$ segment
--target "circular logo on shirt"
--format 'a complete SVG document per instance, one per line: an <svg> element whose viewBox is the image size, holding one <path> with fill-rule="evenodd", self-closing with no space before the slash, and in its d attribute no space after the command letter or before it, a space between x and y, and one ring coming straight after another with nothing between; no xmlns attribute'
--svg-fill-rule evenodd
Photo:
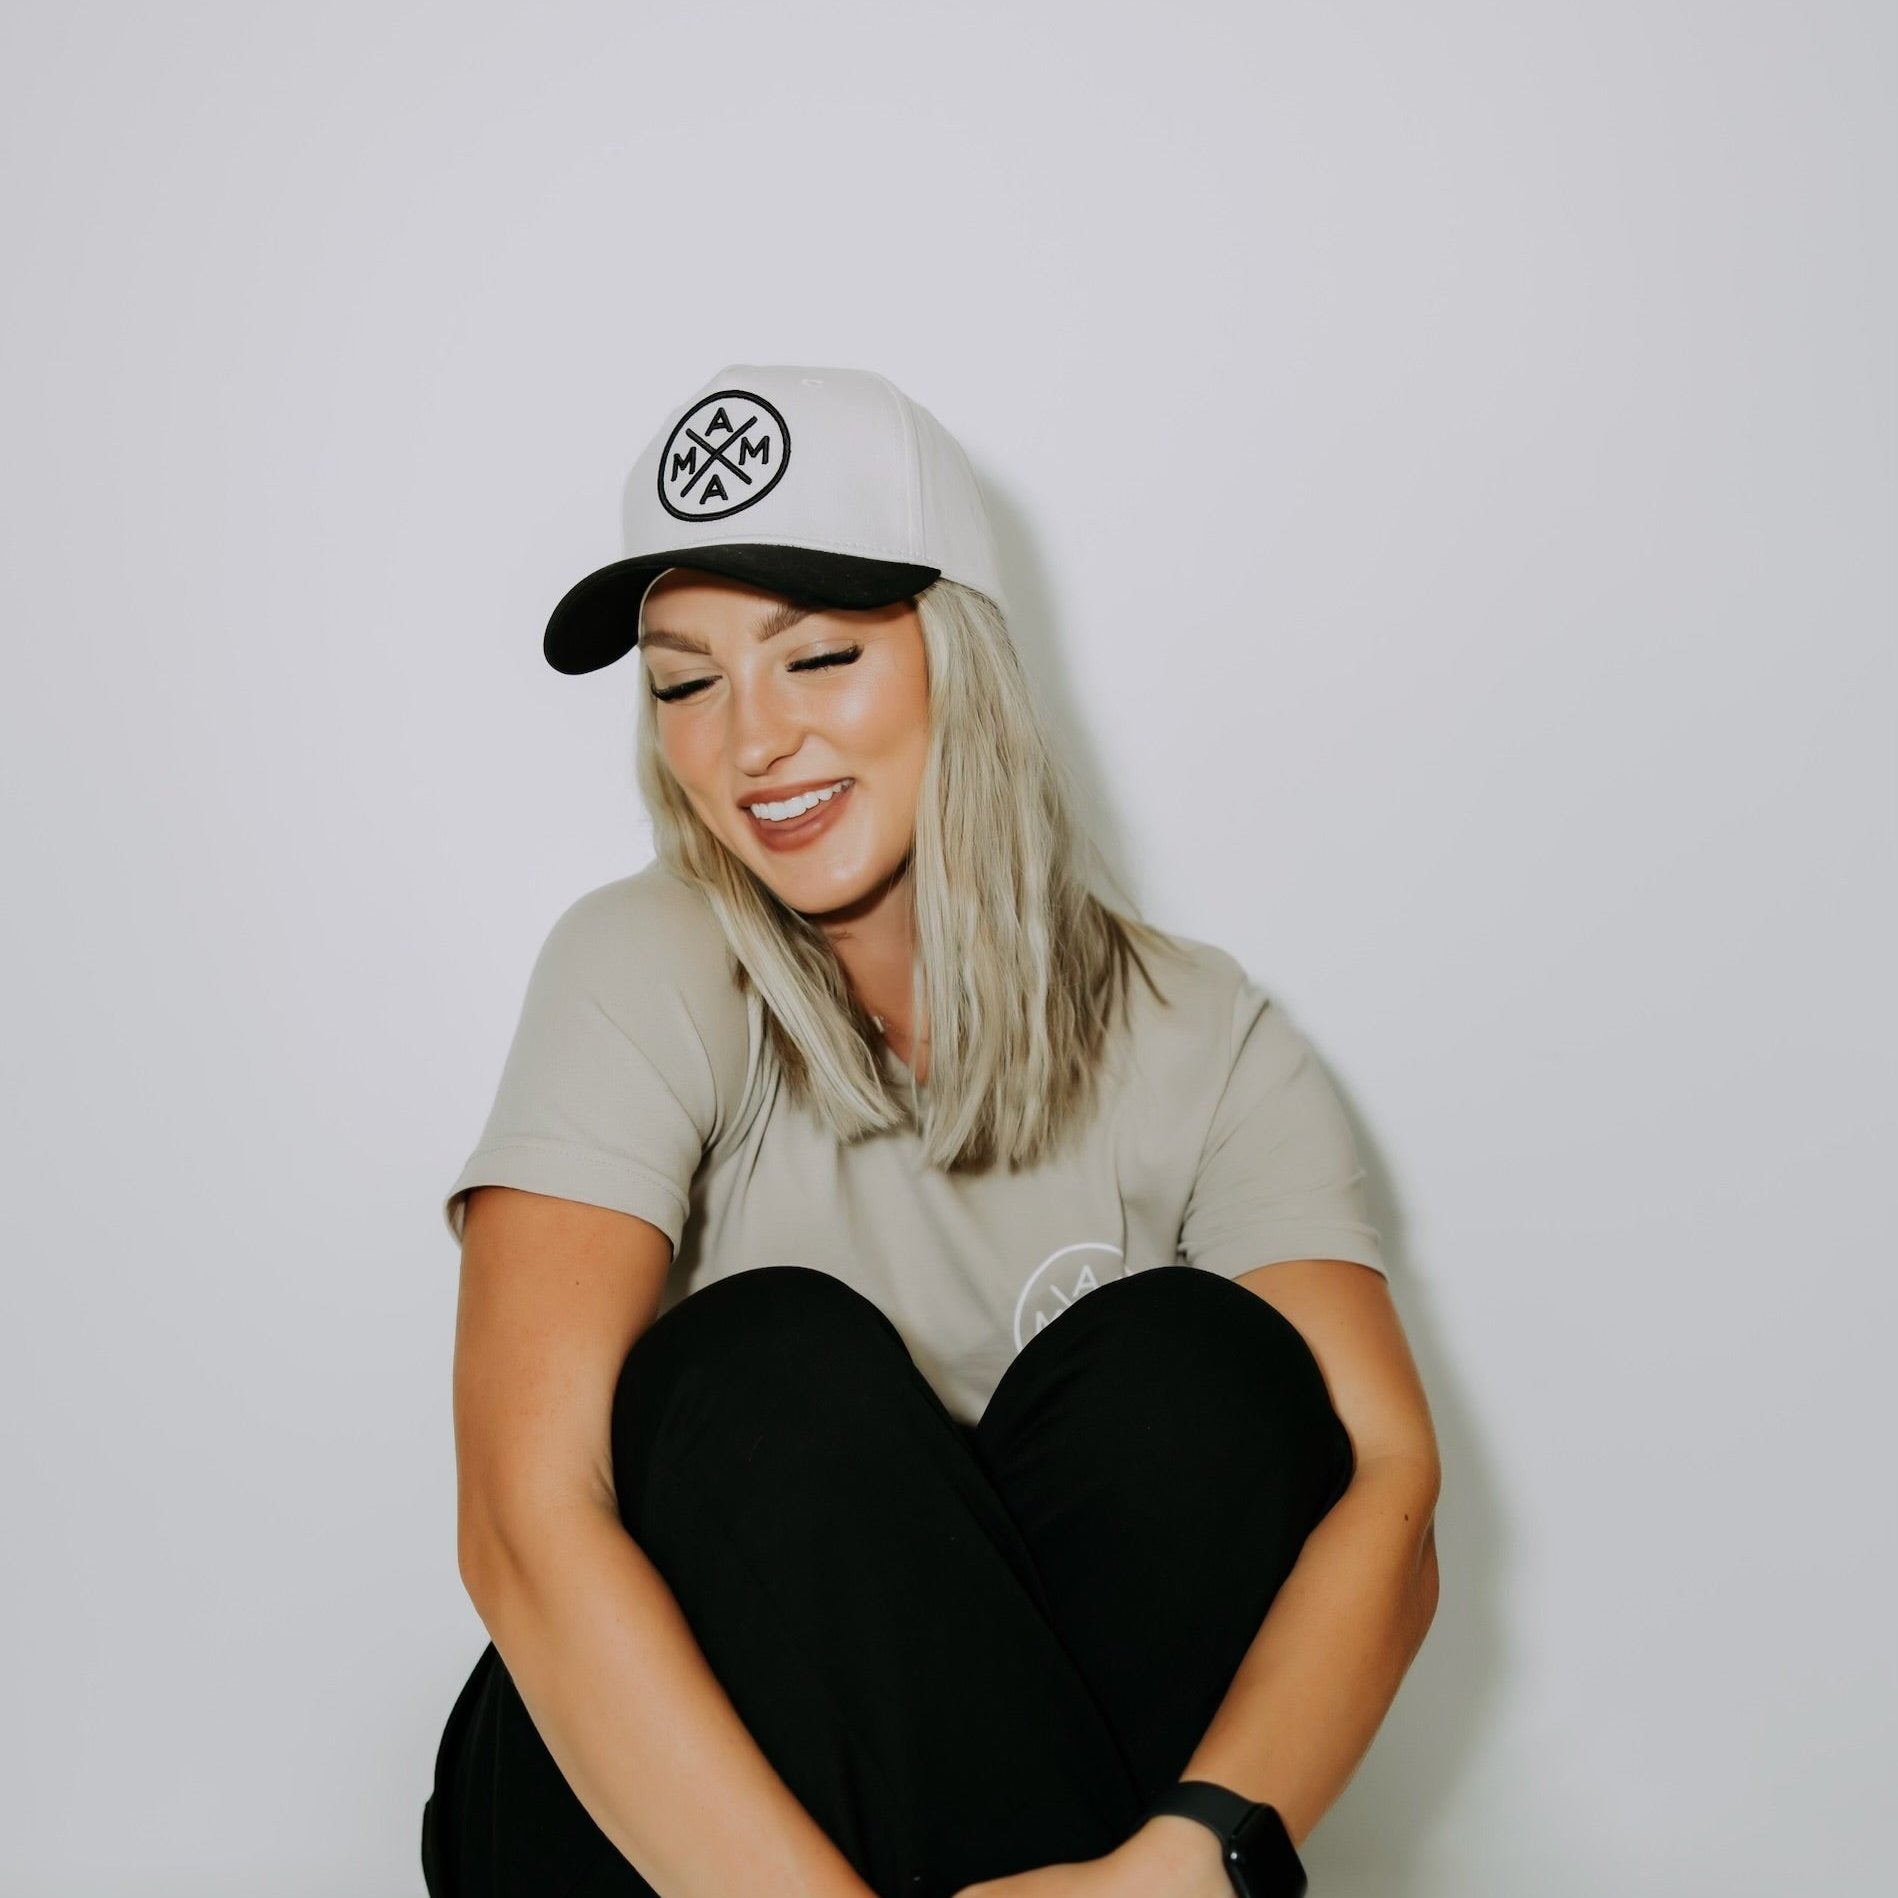
<svg viewBox="0 0 1898 1898"><path fill-rule="evenodd" d="M781 480L789 461L790 439L782 414L764 398L737 388L708 395L676 423L661 452L657 474L659 500L671 515L685 521L709 521L732 515L761 501Z"/></svg>
<svg viewBox="0 0 1898 1898"><path fill-rule="evenodd" d="M1017 1301L1014 1326L1014 1348L1018 1352L1083 1295L1107 1280L1133 1276L1133 1268L1126 1264L1121 1248L1106 1242L1077 1242L1057 1249L1039 1264L1029 1276Z"/></svg>

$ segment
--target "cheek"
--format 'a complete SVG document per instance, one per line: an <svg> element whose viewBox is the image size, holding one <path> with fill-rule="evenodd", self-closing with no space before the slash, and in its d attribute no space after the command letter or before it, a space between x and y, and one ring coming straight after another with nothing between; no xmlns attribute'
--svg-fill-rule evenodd
<svg viewBox="0 0 1898 1898"><path fill-rule="evenodd" d="M702 804L716 764L713 747L702 732L693 732L690 721L667 722L662 716L659 726L659 753L673 776L693 799Z"/></svg>
<svg viewBox="0 0 1898 1898"><path fill-rule="evenodd" d="M841 697L836 735L863 756L908 762L926 751L928 708L924 679L911 667L893 664L879 669Z"/></svg>

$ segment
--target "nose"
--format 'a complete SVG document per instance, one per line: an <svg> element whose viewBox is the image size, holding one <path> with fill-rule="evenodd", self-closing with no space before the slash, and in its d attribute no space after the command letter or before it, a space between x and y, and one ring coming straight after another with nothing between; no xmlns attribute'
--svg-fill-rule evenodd
<svg viewBox="0 0 1898 1898"><path fill-rule="evenodd" d="M777 691L769 680L733 681L730 735L734 762L742 775L766 777L782 759L795 755L805 734L788 695Z"/></svg>

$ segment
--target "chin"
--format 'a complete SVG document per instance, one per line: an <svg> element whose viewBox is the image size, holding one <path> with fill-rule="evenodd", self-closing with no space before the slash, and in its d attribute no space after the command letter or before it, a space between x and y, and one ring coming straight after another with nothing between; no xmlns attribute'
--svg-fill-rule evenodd
<svg viewBox="0 0 1898 1898"><path fill-rule="evenodd" d="M811 918L848 910L876 896L901 866L900 854L882 868L831 869L819 864L789 868L776 862L756 868L760 877L787 906Z"/></svg>

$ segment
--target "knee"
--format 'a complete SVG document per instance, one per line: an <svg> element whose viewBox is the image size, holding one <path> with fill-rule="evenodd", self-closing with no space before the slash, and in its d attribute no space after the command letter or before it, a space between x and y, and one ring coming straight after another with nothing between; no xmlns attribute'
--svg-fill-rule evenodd
<svg viewBox="0 0 1898 1898"><path fill-rule="evenodd" d="M1125 1348L1148 1356L1171 1355L1187 1366L1208 1369L1225 1363L1254 1370L1264 1361L1316 1364L1302 1335L1284 1314L1246 1287L1225 1275L1180 1262L1144 1269L1100 1288L1076 1308L1085 1312L1096 1297L1108 1299L1094 1311L1106 1337Z"/></svg>
<svg viewBox="0 0 1898 1898"><path fill-rule="evenodd" d="M1120 1300L1117 1310L1100 1307L1101 1348L1128 1389L1146 1385L1165 1391L1172 1407L1202 1412L1227 1432L1251 1428L1282 1450L1303 1443L1322 1464L1349 1463L1351 1442L1332 1404L1323 1373L1303 1333L1276 1307L1230 1277L1181 1263L1150 1268L1094 1292L1060 1322L1067 1323L1105 1293Z"/></svg>
<svg viewBox="0 0 1898 1898"><path fill-rule="evenodd" d="M866 1333L898 1336L888 1318L869 1298L833 1274L812 1267L786 1264L748 1269L714 1281L692 1293L647 1327L628 1351L618 1379L622 1392L636 1384L654 1385L687 1366L717 1373L721 1382L827 1353L838 1339L854 1344Z"/></svg>
<svg viewBox="0 0 1898 1898"><path fill-rule="evenodd" d="M653 1322L628 1349L617 1380L611 1420L612 1451L624 1514L629 1492L643 1490L651 1460L671 1430L705 1447L759 1424L773 1427L873 1401L880 1389L876 1369L908 1357L899 1333L878 1305L834 1274L799 1265L774 1265L741 1271L697 1289Z"/></svg>

